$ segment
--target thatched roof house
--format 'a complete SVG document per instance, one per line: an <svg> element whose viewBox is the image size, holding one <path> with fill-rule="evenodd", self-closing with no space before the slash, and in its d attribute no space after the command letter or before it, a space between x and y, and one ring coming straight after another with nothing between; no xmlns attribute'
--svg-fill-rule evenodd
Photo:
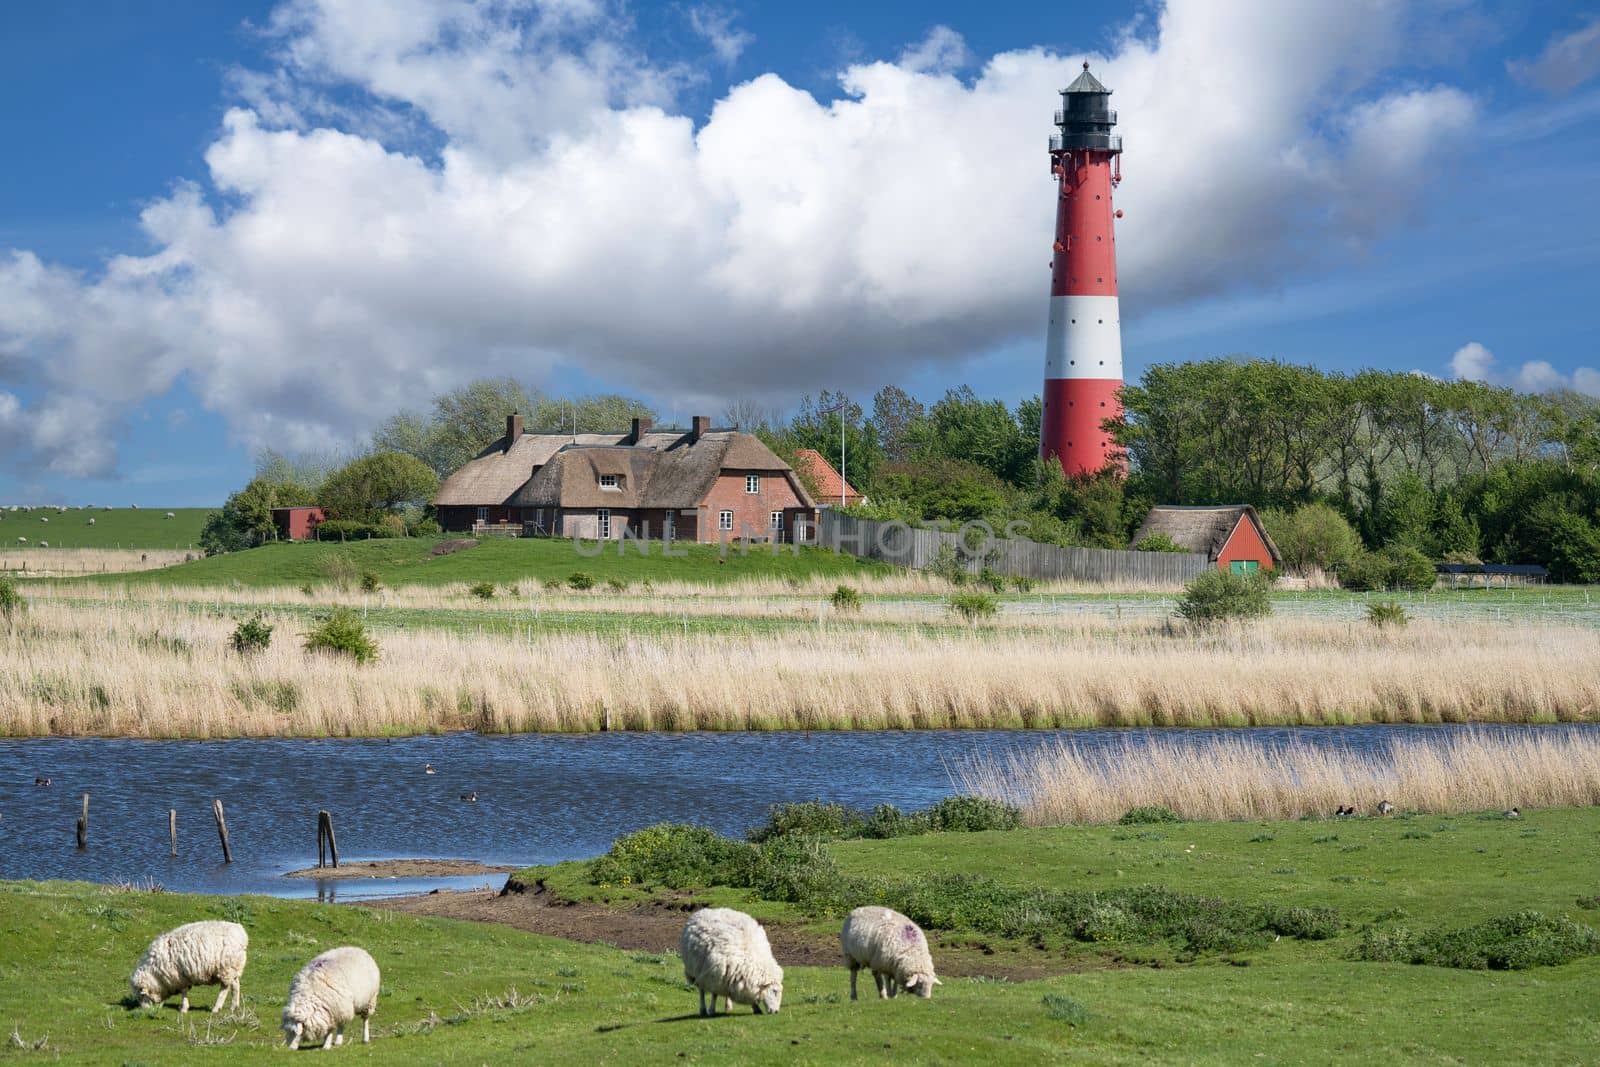
<svg viewBox="0 0 1600 1067"><path fill-rule="evenodd" d="M735 538L787 540L797 520L814 514L813 502L791 468L756 437L734 430L712 428L706 417L696 417L690 429L654 429L648 419L634 419L630 431L604 434L524 433L519 416L508 417L506 435L446 479L434 499L442 527L452 531L505 527L538 534L609 538L630 535L708 541Z"/></svg>
<svg viewBox="0 0 1600 1067"><path fill-rule="evenodd" d="M1222 569L1246 572L1282 567L1281 555L1262 524L1256 510L1250 505L1224 506L1159 506L1152 508L1133 538L1134 545L1151 536L1164 535L1186 551L1207 555Z"/></svg>

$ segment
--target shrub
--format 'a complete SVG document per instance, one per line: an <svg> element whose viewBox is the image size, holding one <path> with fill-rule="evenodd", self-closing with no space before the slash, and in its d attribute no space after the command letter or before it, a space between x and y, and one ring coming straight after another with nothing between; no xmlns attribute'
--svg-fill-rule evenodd
<svg viewBox="0 0 1600 1067"><path fill-rule="evenodd" d="M830 596L830 602L835 610L842 612L858 612L862 605L862 598L860 592L852 587L839 584Z"/></svg>
<svg viewBox="0 0 1600 1067"><path fill-rule="evenodd" d="M1123 825L1133 825L1175 823L1183 820L1170 808L1158 805L1132 807L1118 819L1118 824Z"/></svg>
<svg viewBox="0 0 1600 1067"><path fill-rule="evenodd" d="M618 593L622 593L627 591L629 587L629 583L623 579L614 577L608 579L606 583L608 588L612 591Z"/></svg>
<svg viewBox="0 0 1600 1067"><path fill-rule="evenodd" d="M548 577L541 580L541 587L546 591L557 591L561 589L565 583L560 578L554 577Z"/></svg>
<svg viewBox="0 0 1600 1067"><path fill-rule="evenodd" d="M361 591L370 593L378 591L382 588L382 584L376 572L369 569L361 572L359 583Z"/></svg>
<svg viewBox="0 0 1600 1067"><path fill-rule="evenodd" d="M769 809L768 822L748 833L749 841L761 843L787 836L807 836L826 839L889 838L939 832L966 832L1013 829L1020 825L1019 809L989 799L954 795L920 811L904 813L891 804L880 804L869 814L837 802L814 801L774 805Z"/></svg>
<svg viewBox="0 0 1600 1067"><path fill-rule="evenodd" d="M918 814L929 830L935 832L968 832L1016 829L1020 824L1020 813L1018 809L990 799L971 796L951 796L943 799Z"/></svg>
<svg viewBox="0 0 1600 1067"><path fill-rule="evenodd" d="M409 526L409 534L414 537L431 537L442 534L442 529L436 519L430 517L420 519Z"/></svg>
<svg viewBox="0 0 1600 1067"><path fill-rule="evenodd" d="M353 520L329 519L316 526L315 535L317 540L336 542L388 538L394 536L392 529L383 525Z"/></svg>
<svg viewBox="0 0 1600 1067"><path fill-rule="evenodd" d="M1380 601L1367 604L1366 617L1369 623L1380 628L1388 627L1403 628L1410 622L1409 617L1403 606L1397 601Z"/></svg>
<svg viewBox="0 0 1600 1067"><path fill-rule="evenodd" d="M1090 1016L1085 1006L1078 1001L1064 994L1050 993L1043 996L1042 1004L1048 1017L1076 1028L1085 1024Z"/></svg>
<svg viewBox="0 0 1600 1067"><path fill-rule="evenodd" d="M1333 571L1347 564L1362 552L1359 536L1342 514L1331 506L1323 503L1310 503L1290 512L1270 508L1261 515L1263 525L1279 549L1286 566L1294 571L1303 572L1312 568Z"/></svg>
<svg viewBox="0 0 1600 1067"><path fill-rule="evenodd" d="M570 574L566 580L567 585L574 590L585 591L592 589L596 583L596 579L588 573L579 571Z"/></svg>
<svg viewBox="0 0 1600 1067"><path fill-rule="evenodd" d="M1146 552L1182 553L1190 551L1178 544L1166 533L1154 533L1139 539L1132 547L1133 551Z"/></svg>
<svg viewBox="0 0 1600 1067"><path fill-rule="evenodd" d="M1189 582L1177 603L1177 613L1188 621L1205 624L1264 617L1272 613L1269 582L1256 575L1238 574L1221 570L1207 570Z"/></svg>
<svg viewBox="0 0 1600 1067"><path fill-rule="evenodd" d="M336 587L342 590L347 590L358 579L358 570L355 563L348 555L338 552L334 552L324 556L319 562L318 568L324 576Z"/></svg>
<svg viewBox="0 0 1600 1067"><path fill-rule="evenodd" d="M993 617L999 608L992 594L977 591L953 593L948 602L949 608L967 622L972 623Z"/></svg>
<svg viewBox="0 0 1600 1067"><path fill-rule="evenodd" d="M1006 587L1006 578L986 565L981 568L978 578L978 584L997 594L1004 592Z"/></svg>
<svg viewBox="0 0 1600 1067"><path fill-rule="evenodd" d="M928 571L954 585L960 586L966 583L969 577L965 564L961 559L953 545L945 543L940 545L933 560L927 567Z"/></svg>
<svg viewBox="0 0 1600 1067"><path fill-rule="evenodd" d="M590 862L590 877L595 884L636 885L659 885L674 889L706 887L750 872L754 865L754 846L725 838L706 828L687 825L662 823L645 828L617 839L607 853Z"/></svg>
<svg viewBox="0 0 1600 1067"><path fill-rule="evenodd" d="M846 837L855 836L866 819L860 811L840 803L817 800L771 805L766 823L748 834L749 841L760 843L790 834L805 834L827 837Z"/></svg>
<svg viewBox="0 0 1600 1067"><path fill-rule="evenodd" d="M9 620L22 613L26 607L26 602L17 588L13 580L8 577L0 576L0 617Z"/></svg>
<svg viewBox="0 0 1600 1067"><path fill-rule="evenodd" d="M1418 933L1402 927L1389 930L1367 929L1356 949L1356 959L1380 962L1398 962L1480 970L1525 969L1529 967L1564 964L1585 956L1600 955L1600 932L1563 917L1550 918L1536 911L1522 911L1459 929L1436 928Z"/></svg>
<svg viewBox="0 0 1600 1067"><path fill-rule="evenodd" d="M357 614L348 608L339 608L324 619L305 635L305 647L306 651L347 656L359 663L370 663L378 657L378 646Z"/></svg>
<svg viewBox="0 0 1600 1067"><path fill-rule="evenodd" d="M481 581L472 585L469 590L471 595L481 600L489 600L494 598L496 594L496 586L491 582L485 581Z"/></svg>
<svg viewBox="0 0 1600 1067"><path fill-rule="evenodd" d="M265 621L264 617L260 612L239 623L230 637L230 644L234 651L242 655L263 651L269 647L274 627Z"/></svg>
<svg viewBox="0 0 1600 1067"><path fill-rule="evenodd" d="M1432 588L1436 578L1432 563L1421 552L1408 546L1391 546L1378 551L1359 554L1338 571L1339 583L1346 589L1361 591L1407 590L1424 591Z"/></svg>
<svg viewBox="0 0 1600 1067"><path fill-rule="evenodd" d="M1034 579L1024 576L1012 576L1011 581L1012 587L1016 592L1025 594L1032 591L1035 584Z"/></svg>

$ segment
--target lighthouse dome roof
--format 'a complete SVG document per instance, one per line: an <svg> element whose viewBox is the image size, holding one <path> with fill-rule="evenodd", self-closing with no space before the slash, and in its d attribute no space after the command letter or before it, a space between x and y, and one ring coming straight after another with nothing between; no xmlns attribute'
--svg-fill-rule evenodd
<svg viewBox="0 0 1600 1067"><path fill-rule="evenodd" d="M1065 93L1089 93L1110 94L1110 90L1089 72L1089 64L1084 61L1082 73L1061 92Z"/></svg>

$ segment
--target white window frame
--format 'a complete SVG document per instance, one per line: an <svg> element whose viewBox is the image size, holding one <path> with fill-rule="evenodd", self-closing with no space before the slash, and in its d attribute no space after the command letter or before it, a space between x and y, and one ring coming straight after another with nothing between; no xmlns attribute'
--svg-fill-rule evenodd
<svg viewBox="0 0 1600 1067"><path fill-rule="evenodd" d="M718 526L720 532L731 532L734 528L734 512L731 510L721 510L719 513Z"/></svg>
<svg viewBox="0 0 1600 1067"><path fill-rule="evenodd" d="M477 509L477 522L480 524L487 524L489 516L489 508L486 506L479 506Z"/></svg>
<svg viewBox="0 0 1600 1067"><path fill-rule="evenodd" d="M746 474L745 492L752 495L759 494L761 490L761 476L758 474Z"/></svg>
<svg viewBox="0 0 1600 1067"><path fill-rule="evenodd" d="M603 540L612 538L612 521L611 508L599 508L597 514L599 533L599 538Z"/></svg>
<svg viewBox="0 0 1600 1067"><path fill-rule="evenodd" d="M775 510L770 513L770 519L769 523L770 529L778 532L782 532L784 528L784 512L780 510Z"/></svg>
<svg viewBox="0 0 1600 1067"><path fill-rule="evenodd" d="M677 515L676 511L669 510L664 514L663 529L663 538L667 540L676 540Z"/></svg>
<svg viewBox="0 0 1600 1067"><path fill-rule="evenodd" d="M609 490L620 490L620 479L618 474L599 474L599 488Z"/></svg>

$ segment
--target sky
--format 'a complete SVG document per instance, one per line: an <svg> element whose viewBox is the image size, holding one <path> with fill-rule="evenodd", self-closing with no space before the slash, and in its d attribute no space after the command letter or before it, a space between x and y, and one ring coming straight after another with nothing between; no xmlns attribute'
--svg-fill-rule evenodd
<svg viewBox="0 0 1600 1067"><path fill-rule="evenodd" d="M0 504L215 505L248 478L259 449L323 452L357 445L383 418L475 377L512 375L554 393L616 391L641 397L679 421L742 400L791 409L803 395L841 388L863 402L889 382L930 401L962 383L1013 404L1041 388L1054 203L1046 146L1057 93L1087 61L1113 91L1125 147L1117 248L1127 376L1158 362L1246 354L1345 370L1374 367L1600 395L1595 295L1600 286L1600 5L1459 0L1195 0L1090 4L641 3L606 0L169 0L156 6L65 0L0 8Z"/></svg>

